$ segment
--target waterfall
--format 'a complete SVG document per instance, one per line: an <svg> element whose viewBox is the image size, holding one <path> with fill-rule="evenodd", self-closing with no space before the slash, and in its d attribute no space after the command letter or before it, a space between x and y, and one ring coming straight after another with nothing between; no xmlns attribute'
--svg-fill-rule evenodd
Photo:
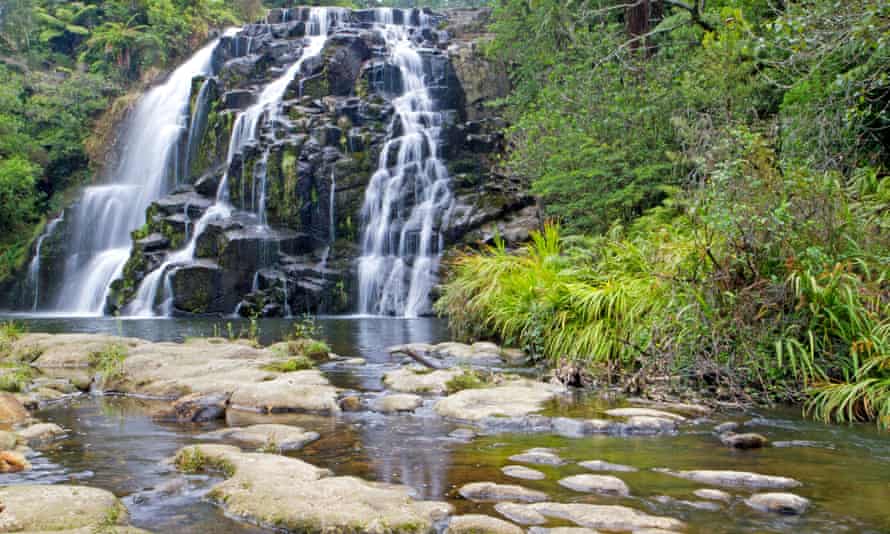
<svg viewBox="0 0 890 534"><path fill-rule="evenodd" d="M185 173L191 173L191 165L197 153L198 146L204 135L207 125L207 121L210 104L208 96L211 81L208 79L203 82L196 98L195 108L189 123L188 137L186 147L186 155L184 167Z"/></svg>
<svg viewBox="0 0 890 534"><path fill-rule="evenodd" d="M111 183L86 188L76 206L71 210L70 229L74 239L67 246L68 259L64 271L64 283L53 304L54 311L81 314L102 314L112 280L119 277L129 256L131 232L142 225L149 204L166 193L176 178L170 171L178 169L178 149L187 130L189 101L193 77L211 74L213 53L218 41L214 41L200 50L170 75L166 82L152 89L139 100L127 121L122 142L121 157L110 173Z"/></svg>
<svg viewBox="0 0 890 534"><path fill-rule="evenodd" d="M33 302L31 307L32 311L37 311L39 306L40 292L41 251L44 240L50 235L52 235L57 225L64 220L64 211L59 217L49 222L37 241L34 255L29 265L26 284L26 287L32 290L33 294Z"/></svg>
<svg viewBox="0 0 890 534"><path fill-rule="evenodd" d="M228 172L235 156L243 151L246 146L257 141L262 120L271 124L280 114L281 104L288 87L300 71L305 61L320 54L327 39L331 23L338 24L344 10L337 8L311 8L307 30L307 42L299 59L288 68L284 74L266 86L255 103L238 114L234 122L229 142L226 171L218 187L215 204L206 210L196 223L192 235L184 248L169 255L162 265L149 274L142 282L128 310L133 316L154 316L156 300L160 289L165 290L164 303L172 301L172 285L168 280L171 266L193 263L197 240L211 222L229 217L234 209L229 205ZM253 192L251 205L261 225L265 225L265 171L261 175L260 198ZM169 314L170 309L163 309L163 314ZM244 200L242 195L242 210Z"/></svg>
<svg viewBox="0 0 890 534"><path fill-rule="evenodd" d="M362 212L364 226L362 238L362 255L359 261L359 312L367 314L385 314L416 317L429 311L429 293L436 281L442 237L436 228L437 218L446 215L452 204L448 172L438 156L439 138L444 116L435 109L424 79L423 60L406 27L394 25L392 10L377 10L377 24L389 50L389 61L400 70L403 86L403 93L393 100L395 111L390 137L381 152L378 167L366 191ZM396 155L395 161L389 157L394 150Z"/></svg>

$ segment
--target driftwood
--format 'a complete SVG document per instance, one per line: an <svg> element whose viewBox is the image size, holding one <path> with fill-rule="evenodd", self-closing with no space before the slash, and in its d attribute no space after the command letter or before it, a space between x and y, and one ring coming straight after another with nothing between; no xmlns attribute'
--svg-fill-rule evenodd
<svg viewBox="0 0 890 534"><path fill-rule="evenodd" d="M444 362L431 355L432 347L419 344L412 345L402 345L391 347L386 350L391 354L400 354L405 355L425 366L432 369L443 369L449 367Z"/></svg>

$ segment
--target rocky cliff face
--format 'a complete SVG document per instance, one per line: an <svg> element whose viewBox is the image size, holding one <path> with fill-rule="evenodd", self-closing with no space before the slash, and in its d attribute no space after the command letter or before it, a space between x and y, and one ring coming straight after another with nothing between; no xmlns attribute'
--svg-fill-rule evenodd
<svg viewBox="0 0 890 534"><path fill-rule="evenodd" d="M148 276L159 268L166 269L164 288L154 296L153 308L177 315L227 313L270 316L305 312L346 313L356 309L356 262L361 253L362 202L387 140L399 135L392 101L403 92L401 74L388 58L387 43L375 29L380 16L369 10L340 13L319 56L305 59L284 93L280 112L264 116L254 140L237 153L228 154L237 114L257 101L264 87L279 77L305 53L310 13L308 8L273 10L265 23L248 25L236 34L223 37L214 55L215 76L193 80L188 140L184 140L178 164L187 171L171 194L150 205L145 226L133 233L133 246L121 278L112 285L106 311L126 314ZM488 11L463 10L440 13L399 9L391 11L391 24L411 26L411 36L422 59L425 84L437 110L443 115L439 152L448 169L454 198L451 209L434 223L446 247L489 238L496 224L509 238L522 239L536 222L523 182L498 173L495 162L503 148L502 121L488 103L506 95L509 87L504 67L489 63L480 52ZM195 239L193 261L170 264L170 258L195 237L196 225L215 203L221 180L226 180L227 201L235 210L211 220ZM401 192L404 207L411 208L411 190Z"/></svg>

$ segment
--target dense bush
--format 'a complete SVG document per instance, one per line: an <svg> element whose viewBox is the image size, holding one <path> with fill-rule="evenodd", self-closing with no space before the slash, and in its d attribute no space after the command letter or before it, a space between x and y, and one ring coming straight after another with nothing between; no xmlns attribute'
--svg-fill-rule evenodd
<svg viewBox="0 0 890 534"><path fill-rule="evenodd" d="M582 363L590 371L606 372L637 388L642 377L669 374L727 396L805 400L812 414L826 420L876 420L890 426L890 233L890 186L885 178L888 93L888 7L876 0L845 4L841 11L835 1L786 2L780 11L767 2L741 0L689 3L688 9L653 1L631 4L600 1L526 3L506 0L496 8L491 53L511 63L516 91L505 101L512 121L509 167L531 179L549 214L561 222L563 236L553 225L525 249L513 253L497 247L459 257L438 307L466 337L497 337L520 345L558 365ZM641 5L648 9L641 25L633 10Z"/></svg>

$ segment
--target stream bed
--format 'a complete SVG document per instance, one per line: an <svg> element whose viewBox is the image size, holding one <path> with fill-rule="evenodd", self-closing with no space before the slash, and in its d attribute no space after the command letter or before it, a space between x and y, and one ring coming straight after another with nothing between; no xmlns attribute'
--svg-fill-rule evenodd
<svg viewBox="0 0 890 534"><path fill-rule="evenodd" d="M36 450L31 472L0 475L0 485L22 483L78 483L110 490L125 501L134 526L157 532L238 534L268 531L232 520L204 497L219 478L179 474L166 462L183 445L203 442L199 435L226 426L271 422L297 425L320 434L320 439L289 455L342 475L354 475L364 479L404 484L413 488L418 498L449 501L457 514L480 513L500 517L491 504L467 501L456 490L466 483L484 481L520 485L547 493L552 501L626 505L653 514L673 517L688 522L687 532L890 532L890 438L870 425L832 426L804 420L796 409L761 409L748 413L716 413L684 426L673 436L600 436L570 438L547 434L503 433L466 438L449 435L462 426L442 419L432 410L433 396L412 414L388 415L367 411L326 416L299 414L259 415L229 412L229 421L196 425L165 424L151 418L164 403L127 398L84 396L45 407L33 414L39 419L58 424L69 431L65 438ZM449 334L445 323L431 319L408 320L352 317L320 318L322 336L338 355L365 358L365 366L323 365L322 369L334 385L371 397L383 390L382 373L397 368L402 358L388 355L386 347L403 343L447 341ZM706 486L650 470L661 467L673 469L728 469L791 477L804 484L793 492L812 501L808 511L798 517L752 511L741 501L750 491L726 490L736 496L730 503L706 510L689 506L693 491ZM29 318L19 318L31 332L85 332L117 334L159 341L211 335L230 329L228 320L194 319L119 320L99 318ZM600 460L636 467L639 471L615 473L631 488L629 498L576 493L557 484L561 478L586 472L577 461ZM537 447L553 448L566 463L559 466L531 466L547 475L543 480L518 480L502 474L501 467L517 463L507 457ZM742 452L722 445L711 429L726 420L741 423L744 430L764 434L774 446ZM614 405L588 394L577 394L548 404L546 415L593 418ZM264 320L259 323L259 338L266 343L276 341L292 328L292 320ZM231 330L240 332L247 324L233 319Z"/></svg>

